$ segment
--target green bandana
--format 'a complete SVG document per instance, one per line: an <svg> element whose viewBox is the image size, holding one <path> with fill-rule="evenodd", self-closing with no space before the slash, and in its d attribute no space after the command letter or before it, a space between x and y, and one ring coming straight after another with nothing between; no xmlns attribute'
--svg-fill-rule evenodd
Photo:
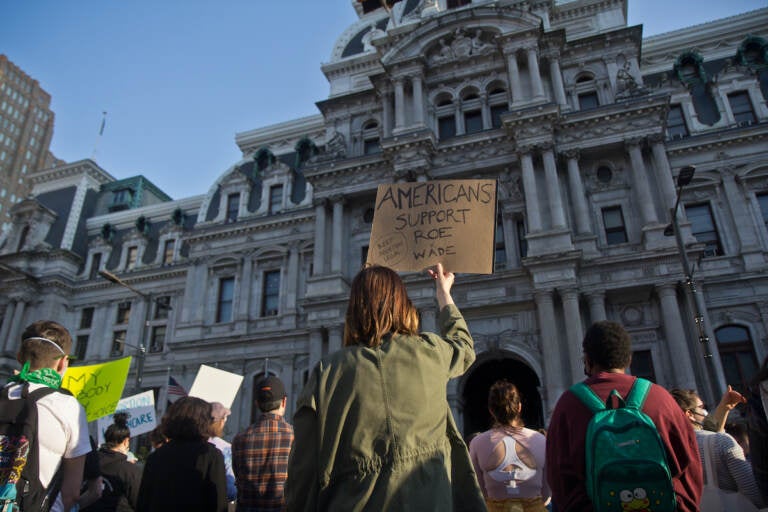
<svg viewBox="0 0 768 512"><path fill-rule="evenodd" d="M62 376L52 368L42 368L31 372L29 371L30 363L28 360L23 366L20 373L11 377L8 382L26 382L42 384L53 389L59 389L62 381Z"/></svg>

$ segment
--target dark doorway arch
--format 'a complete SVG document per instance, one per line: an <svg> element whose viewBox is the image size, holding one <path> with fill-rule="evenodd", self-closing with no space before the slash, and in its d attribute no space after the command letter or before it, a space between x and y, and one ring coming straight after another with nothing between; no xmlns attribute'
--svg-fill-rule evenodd
<svg viewBox="0 0 768 512"><path fill-rule="evenodd" d="M523 418L526 426L533 429L544 428L544 423L542 402L539 391L540 381L537 375L526 363L511 357L490 360L477 364L468 376L464 385L463 396L464 407L463 414L464 433L465 438L473 433L487 430L491 425L491 416L487 409L487 402L488 392L492 384L498 380L505 379L513 383L518 387L523 399Z"/></svg>

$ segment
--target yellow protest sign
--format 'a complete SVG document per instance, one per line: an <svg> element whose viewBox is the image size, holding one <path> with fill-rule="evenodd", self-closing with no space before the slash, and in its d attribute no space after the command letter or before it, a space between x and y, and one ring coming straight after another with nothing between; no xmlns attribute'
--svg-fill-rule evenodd
<svg viewBox="0 0 768 512"><path fill-rule="evenodd" d="M493 272L494 240L496 221L496 181L491 179L469 179L465 180L438 180L423 182L395 183L378 186L373 222L367 260L370 264L379 264L401 271L420 271L439 262L448 270L454 272L489 274Z"/></svg>
<svg viewBox="0 0 768 512"><path fill-rule="evenodd" d="M116 409L124 388L130 366L131 356L114 361L95 365L73 367L69 367L64 375L62 387L70 391L85 408L88 422L113 413Z"/></svg>

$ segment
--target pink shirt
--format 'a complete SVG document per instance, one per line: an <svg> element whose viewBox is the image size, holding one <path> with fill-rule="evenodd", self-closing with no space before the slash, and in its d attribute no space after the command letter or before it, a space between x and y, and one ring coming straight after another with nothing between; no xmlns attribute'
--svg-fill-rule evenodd
<svg viewBox="0 0 768 512"><path fill-rule="evenodd" d="M530 498L540 496L546 501L551 495L545 476L545 436L531 429L523 428L508 431L517 443L529 451L536 463L529 467L535 471L534 476L529 479L518 482L516 486L519 491L511 495L508 491L508 486L504 483L491 478L490 473L498 467L498 457L493 455L494 450L501 443L503 451L503 440L506 434L502 430L492 429L477 436L470 442L470 455L483 494L487 499Z"/></svg>

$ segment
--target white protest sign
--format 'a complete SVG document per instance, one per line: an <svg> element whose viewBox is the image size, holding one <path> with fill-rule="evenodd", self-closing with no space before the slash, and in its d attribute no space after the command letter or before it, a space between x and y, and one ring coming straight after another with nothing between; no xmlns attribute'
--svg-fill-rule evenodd
<svg viewBox="0 0 768 512"><path fill-rule="evenodd" d="M194 382L190 390L189 395L204 399L209 402L219 402L227 408L231 408L233 402L243 380L243 376L215 368L205 365L201 365Z"/></svg>
<svg viewBox="0 0 768 512"><path fill-rule="evenodd" d="M117 405L116 412L127 411L130 415L128 422L128 426L132 437L148 432L154 429L157 424L154 397L154 392L150 390L132 396L120 399ZM104 443L104 434L106 430L113 422L113 414L97 419L98 443L100 445Z"/></svg>

